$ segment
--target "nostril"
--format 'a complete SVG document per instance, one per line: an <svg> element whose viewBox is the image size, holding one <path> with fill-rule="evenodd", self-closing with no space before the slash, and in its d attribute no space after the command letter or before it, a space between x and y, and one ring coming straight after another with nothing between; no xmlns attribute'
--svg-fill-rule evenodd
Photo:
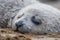
<svg viewBox="0 0 60 40"><path fill-rule="evenodd" d="M22 27L24 25L22 21L18 21L20 22L16 23L17 28L18 27Z"/></svg>

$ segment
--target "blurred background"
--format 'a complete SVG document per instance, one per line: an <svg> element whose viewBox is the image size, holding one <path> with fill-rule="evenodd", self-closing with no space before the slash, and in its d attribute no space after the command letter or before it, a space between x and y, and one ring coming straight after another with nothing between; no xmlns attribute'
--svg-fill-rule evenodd
<svg viewBox="0 0 60 40"><path fill-rule="evenodd" d="M40 2L51 5L59 9L60 9L60 0L37 0Z"/></svg>

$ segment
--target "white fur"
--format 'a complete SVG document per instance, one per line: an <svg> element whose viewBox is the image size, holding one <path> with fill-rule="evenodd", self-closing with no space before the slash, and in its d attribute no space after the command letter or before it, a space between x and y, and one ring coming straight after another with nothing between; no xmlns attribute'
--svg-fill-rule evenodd
<svg viewBox="0 0 60 40"><path fill-rule="evenodd" d="M12 29L15 30L16 30L15 22L16 23L20 21L23 21L25 24L26 25L20 28L17 29L21 32L27 32L37 34L51 33L59 33L60 31L60 11L57 9L53 7L42 3L37 2L35 3L34 3L30 5L25 7L21 10L19 12L14 19L12 23L14 23L12 25ZM41 25L36 25L32 23L31 18L31 17L35 15L38 15L37 18L41 19L42 23ZM18 19L18 16L21 16L22 14L23 16ZM27 22L26 20L27 18Z"/></svg>

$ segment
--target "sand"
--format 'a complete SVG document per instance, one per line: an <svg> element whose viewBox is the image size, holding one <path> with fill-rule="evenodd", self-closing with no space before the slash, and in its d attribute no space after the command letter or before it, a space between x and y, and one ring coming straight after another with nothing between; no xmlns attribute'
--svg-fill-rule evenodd
<svg viewBox="0 0 60 40"><path fill-rule="evenodd" d="M0 40L41 40L46 39L44 40L53 39L51 40L55 39L54 40L57 38L60 39L60 34L50 34L40 35L28 34L30 33L22 34L23 33L13 31L11 28L1 28L0 31Z"/></svg>

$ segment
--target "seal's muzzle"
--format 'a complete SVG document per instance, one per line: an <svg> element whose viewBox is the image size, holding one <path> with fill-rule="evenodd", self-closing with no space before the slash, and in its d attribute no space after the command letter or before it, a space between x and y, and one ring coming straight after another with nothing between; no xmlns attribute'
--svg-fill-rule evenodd
<svg viewBox="0 0 60 40"><path fill-rule="evenodd" d="M20 21L15 24L18 28L23 26L23 24L24 26L23 21Z"/></svg>

